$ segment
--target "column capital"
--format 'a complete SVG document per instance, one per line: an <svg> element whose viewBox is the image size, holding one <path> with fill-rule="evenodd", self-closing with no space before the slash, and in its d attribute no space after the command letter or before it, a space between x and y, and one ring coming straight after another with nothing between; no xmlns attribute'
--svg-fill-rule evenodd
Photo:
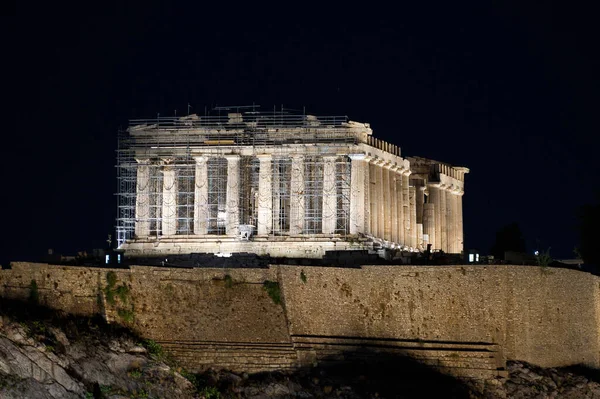
<svg viewBox="0 0 600 399"><path fill-rule="evenodd" d="M262 153L264 154L258 154L254 155L262 162L263 161L268 161L272 160L272 154L268 154Z"/></svg>
<svg viewBox="0 0 600 399"><path fill-rule="evenodd" d="M386 161L381 158L377 157L375 157L372 162L373 163L378 166L382 166Z"/></svg>
<svg viewBox="0 0 600 399"><path fill-rule="evenodd" d="M367 158L366 154L358 153L354 154L348 154L348 157L352 160L368 160L365 158Z"/></svg>
<svg viewBox="0 0 600 399"><path fill-rule="evenodd" d="M174 158L170 158L166 157L167 158L161 158L161 162L160 160L161 165L165 166L169 166L173 164L174 160Z"/></svg>
<svg viewBox="0 0 600 399"><path fill-rule="evenodd" d="M338 159L339 157L339 155L332 155L328 154L330 155L322 155L323 160L332 161L334 161Z"/></svg>
<svg viewBox="0 0 600 399"><path fill-rule="evenodd" d="M241 157L240 155L236 154L226 154L222 156L227 159L229 161L239 160Z"/></svg>
<svg viewBox="0 0 600 399"><path fill-rule="evenodd" d="M292 159L300 160L304 160L306 156L303 154L295 153L293 153L288 156Z"/></svg>
<svg viewBox="0 0 600 399"><path fill-rule="evenodd" d="M143 165L146 165L150 164L150 159L148 158L135 158L136 162Z"/></svg>
<svg viewBox="0 0 600 399"><path fill-rule="evenodd" d="M410 176L412 173L410 169L406 169L406 167L402 172L403 176Z"/></svg>
<svg viewBox="0 0 600 399"><path fill-rule="evenodd" d="M199 163L207 162L210 157L206 155L196 155L192 157L194 158L196 163L198 164Z"/></svg>

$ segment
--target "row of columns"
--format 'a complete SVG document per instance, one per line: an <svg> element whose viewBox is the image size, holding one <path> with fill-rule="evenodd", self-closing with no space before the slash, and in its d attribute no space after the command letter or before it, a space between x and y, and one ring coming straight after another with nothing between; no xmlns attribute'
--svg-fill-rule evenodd
<svg viewBox="0 0 600 399"><path fill-rule="evenodd" d="M272 233L273 213L273 173L272 156L268 154L257 155L259 163L257 226L257 234L266 235ZM304 155L292 155L290 190L290 234L301 234L304 228L305 206L305 194ZM322 234L332 234L336 231L337 215L336 161L338 156L323 156ZM208 199L208 156L195 156L194 219L194 234L201 235L208 233L207 221L209 216ZM225 155L227 163L226 208L226 235L237 235L240 221L239 204L240 190L240 155ZM177 231L177 177L171 160L165 159L163 163L163 185L161 213L162 217L162 235L175 235ZM150 163L148 159L138 159L136 199L136 216L135 233L137 237L149 236L149 231Z"/></svg>
<svg viewBox="0 0 600 399"><path fill-rule="evenodd" d="M424 216L423 225L424 233L429 236L429 241L434 248L442 250L449 253L461 253L463 250L463 227L462 200L463 190L454 186L439 184L428 184L429 198L428 204L424 204Z"/></svg>
<svg viewBox="0 0 600 399"><path fill-rule="evenodd" d="M384 240L415 248L419 247L416 202L416 188L409 185L410 170L402 166L363 154L351 154L351 189L350 212L350 234L366 233Z"/></svg>
<svg viewBox="0 0 600 399"><path fill-rule="evenodd" d="M425 187L410 186L409 177L412 172L403 166L361 154L351 154L350 234L366 233L385 240L414 248L431 243L434 249L440 249L450 253L460 253L463 249L462 190L454 186L430 183L427 188L429 194L427 203L424 202ZM257 155L259 162L259 173L257 231L259 235L271 234L273 219L273 167L271 154ZM304 155L291 155L290 207L290 234L301 234L303 230L305 210L304 194L305 188ZM337 220L337 198L335 164L337 156L323 156L323 175L322 232L326 234L334 234ZM194 214L194 234L200 235L207 234L208 204L208 156L197 156L195 169ZM240 155L226 155L227 162L226 223L226 235L238 235L239 221ZM177 226L177 180L175 170L171 160L165 159L163 163L162 235L175 235ZM146 159L139 159L137 168L136 235L140 237L149 235L150 162Z"/></svg>

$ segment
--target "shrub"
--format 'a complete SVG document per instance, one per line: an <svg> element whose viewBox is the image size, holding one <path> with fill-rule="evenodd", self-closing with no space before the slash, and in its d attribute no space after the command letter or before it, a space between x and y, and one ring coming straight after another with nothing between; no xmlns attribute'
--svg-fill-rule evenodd
<svg viewBox="0 0 600 399"><path fill-rule="evenodd" d="M115 291L110 288L107 286L105 290L106 301L112 306L114 306L116 302L115 299Z"/></svg>
<svg viewBox="0 0 600 399"><path fill-rule="evenodd" d="M159 357L159 358L163 356L164 352L162 346L154 341L155 340L147 339L142 342L142 346L143 346L147 349L150 354Z"/></svg>
<svg viewBox="0 0 600 399"><path fill-rule="evenodd" d="M301 281L302 281L305 285L307 281L307 277L305 273L303 272L305 271L301 271L300 276Z"/></svg>
<svg viewBox="0 0 600 399"><path fill-rule="evenodd" d="M117 313L121 319L127 323L133 323L134 319L134 313L132 310L122 309L124 308L119 308L118 310L117 308Z"/></svg>
<svg viewBox="0 0 600 399"><path fill-rule="evenodd" d="M220 393L216 387L206 387L200 391L200 396L205 398L206 399L220 399L221 396Z"/></svg>
<svg viewBox="0 0 600 399"><path fill-rule="evenodd" d="M110 270L107 274L106 279L107 277L107 282L108 288L112 289L116 285L117 277L115 272L111 271Z"/></svg>
<svg viewBox="0 0 600 399"><path fill-rule="evenodd" d="M281 304L281 293L279 283L277 282L270 281L266 280L263 284L263 290L264 288L271 299L272 299L275 304Z"/></svg>
<svg viewBox="0 0 600 399"><path fill-rule="evenodd" d="M38 287L37 283L35 279L32 279L30 283L29 290L30 288L29 296L29 300L35 304L39 303L39 294Z"/></svg>
<svg viewBox="0 0 600 399"><path fill-rule="evenodd" d="M228 274L226 274L224 278L225 286L227 288L232 288L233 286L233 282L232 277Z"/></svg>
<svg viewBox="0 0 600 399"><path fill-rule="evenodd" d="M129 289L126 285L122 285L118 287L117 287L115 291L115 292L123 303L126 303L129 295Z"/></svg>

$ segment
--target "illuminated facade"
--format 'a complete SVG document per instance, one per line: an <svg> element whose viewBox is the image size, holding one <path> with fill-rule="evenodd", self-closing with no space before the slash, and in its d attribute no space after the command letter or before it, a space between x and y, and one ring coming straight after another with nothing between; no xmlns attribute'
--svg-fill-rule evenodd
<svg viewBox="0 0 600 399"><path fill-rule="evenodd" d="M130 121L130 127L120 136L117 164L119 182L117 231L119 248L132 255L152 255L198 253L226 254L244 252L275 256L320 258L329 250L398 248L410 251L423 251L428 245L449 253L460 253L463 249L462 199L466 169L421 158L401 158L400 147L374 138L369 124L350 121L345 117L319 117L278 112L263 113L220 108L225 115L196 116Z"/></svg>

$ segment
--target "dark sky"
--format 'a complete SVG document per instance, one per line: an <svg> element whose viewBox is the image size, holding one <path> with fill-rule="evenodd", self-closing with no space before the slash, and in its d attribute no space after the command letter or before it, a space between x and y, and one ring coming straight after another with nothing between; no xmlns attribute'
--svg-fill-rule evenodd
<svg viewBox="0 0 600 399"><path fill-rule="evenodd" d="M205 106L259 104L270 110L275 105L302 109L316 115L348 115L351 120L371 123L375 136L401 146L404 156L422 156L470 168L464 198L465 246L487 252L499 227L517 221L523 230L529 250L550 247L554 257L570 257L577 243L575 214L577 206L592 201L600 185L597 139L599 128L597 113L600 105L598 31L594 10L517 2L442 2L425 2L388 8L311 6L305 3L281 3L272 6L193 3L197 6L160 7L148 2L143 7L94 9L57 8L54 2L45 9L25 3L18 5L17 16L2 16L5 80L4 100L5 122L2 133L5 216L1 261L36 258L52 247L63 254L105 245L106 236L113 231L116 203L115 154L117 130L130 119L185 113L188 101L201 114Z"/></svg>

